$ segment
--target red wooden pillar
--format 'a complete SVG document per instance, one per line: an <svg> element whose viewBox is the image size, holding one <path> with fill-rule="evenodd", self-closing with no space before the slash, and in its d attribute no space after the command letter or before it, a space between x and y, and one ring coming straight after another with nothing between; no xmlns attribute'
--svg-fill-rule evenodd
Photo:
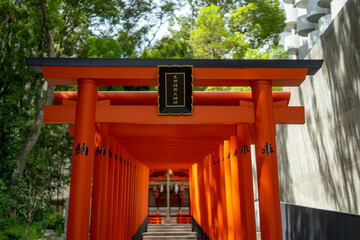
<svg viewBox="0 0 360 240"><path fill-rule="evenodd" d="M107 236L108 230L108 203L107 199L108 189L108 181L109 163L108 154L106 154L106 152L109 148L110 144L109 143L109 125L105 124L104 125L100 125L101 131L103 127L103 129L105 133L103 144L100 148L100 157L101 155L100 164L100 172L99 191L100 199L99 203L101 207L100 216L100 234L96 234L97 239L102 239Z"/></svg>
<svg viewBox="0 0 360 240"><path fill-rule="evenodd" d="M199 197L200 193L198 177L198 163L197 163L192 166L192 178L193 194L193 203L192 212L193 210L195 220L201 225L202 219L201 220L200 209L200 201Z"/></svg>
<svg viewBox="0 0 360 240"><path fill-rule="evenodd" d="M222 161L222 157L221 160L219 154L219 149L218 148L215 152L214 161L215 161L214 170L215 182L216 186L215 190L216 200L216 207L217 215L216 220L217 224L217 236L215 236L215 239L224 240L224 220L222 204L222 193L221 184L220 177L221 179L220 168L220 162Z"/></svg>
<svg viewBox="0 0 360 240"><path fill-rule="evenodd" d="M251 152L250 141L249 126L246 124L237 124L237 146L238 165L239 179L241 212L241 224L240 229L241 239L252 240L256 240L256 233L255 216L254 205L253 182L252 173Z"/></svg>
<svg viewBox="0 0 360 240"><path fill-rule="evenodd" d="M206 201L205 196L204 177L204 162L203 158L200 162L199 160L198 169L198 183L199 191L200 213L201 223L198 224L203 228L203 229L207 234L208 232L207 223L208 219L206 215Z"/></svg>
<svg viewBox="0 0 360 240"><path fill-rule="evenodd" d="M220 169L219 167L220 175L220 187L222 206L223 226L223 238L224 240L228 240L228 226L227 207L227 200L225 184L225 163L224 148L224 144L220 144L219 148L220 164Z"/></svg>
<svg viewBox="0 0 360 240"><path fill-rule="evenodd" d="M211 202L210 187L211 181L210 183L209 170L209 155L208 155L204 158L203 163L203 170L204 184L204 188L205 206L206 220L206 225L208 236L212 236L213 229L212 222L212 217L213 219L211 208Z"/></svg>
<svg viewBox="0 0 360 240"><path fill-rule="evenodd" d="M141 220L140 224L143 222L147 214L148 200L149 195L146 195L146 192L147 194L149 187L147 183L146 185L147 180L145 180L149 178L149 176L147 173L147 166L146 168L143 164L139 163L140 168L141 166L142 184L143 184L142 189L142 194L140 197L141 202L140 203L142 207L141 212L140 218Z"/></svg>
<svg viewBox="0 0 360 240"><path fill-rule="evenodd" d="M135 232L136 226L135 210L136 206L136 191L138 190L137 185L137 177L135 169L135 164L136 160L133 156L131 167L133 174L133 181L132 196L132 200L133 198L132 202L131 200L132 206L131 210L132 208L131 218L132 226L130 234L130 237L132 237Z"/></svg>
<svg viewBox="0 0 360 240"><path fill-rule="evenodd" d="M90 210L90 205L92 178L94 152L95 130L96 132L95 118L97 95L98 87L96 81L88 79L78 79L78 97L76 110L75 127L76 125L73 148L71 178L70 189L69 210L67 232L67 240L83 240L88 239Z"/></svg>
<svg viewBox="0 0 360 240"><path fill-rule="evenodd" d="M95 147L96 149L94 164L93 182L92 193L91 221L90 228L90 240L99 240L102 238L101 231L101 227L103 227L101 224L101 215L105 210L103 204L102 205L104 190L104 179L102 175L104 170L106 170L104 167L103 154L105 141L106 141L108 133L106 127L103 125L97 124L96 145Z"/></svg>
<svg viewBox="0 0 360 240"><path fill-rule="evenodd" d="M195 208L193 200L194 199L193 184L193 169L192 171L193 166L193 164L189 169L189 196L190 206L190 210L189 214L195 218L194 211L194 206Z"/></svg>
<svg viewBox="0 0 360 240"><path fill-rule="evenodd" d="M128 173L127 179L126 196L126 202L125 223L125 239L129 239L129 235L130 221L129 222L130 216L130 209L129 211L131 198L130 195L131 183L131 179L132 175L129 166L130 162L130 158L129 154L127 154L125 164L126 170Z"/></svg>
<svg viewBox="0 0 360 240"><path fill-rule="evenodd" d="M147 178L148 180L149 176L147 173L147 169L143 164L139 163L139 165L137 165L140 169L140 173L142 177L142 187L140 199L140 206L142 206L140 214L140 224L143 222L146 216L146 209L148 205L148 196L146 193L147 193L149 188L146 180Z"/></svg>
<svg viewBox="0 0 360 240"><path fill-rule="evenodd" d="M128 206L129 194L128 192L130 183L129 178L130 175L127 163L128 163L128 153L127 150L123 160L123 165L125 169L126 174L124 194L125 195L124 202L124 216L123 214L124 221L123 228L124 236L123 234L124 239L127 239L128 220Z"/></svg>
<svg viewBox="0 0 360 240"><path fill-rule="evenodd" d="M131 172L132 172L132 180L130 192L131 199L130 204L130 217L129 221L131 225L130 224L129 233L129 237L132 237L134 229L135 222L134 219L134 212L135 198L136 180L136 175L134 169L134 157L132 157L131 160L129 167Z"/></svg>
<svg viewBox="0 0 360 240"><path fill-rule="evenodd" d="M260 216L261 236L263 240L282 240L282 228L280 206L280 200L278 174L276 150L274 116L273 109L272 90L271 81L257 81L251 86L252 88L255 117L255 135L257 170L258 187L259 197Z"/></svg>
<svg viewBox="0 0 360 240"><path fill-rule="evenodd" d="M121 164L122 171L121 198L120 207L119 220L120 218L119 225L119 235L120 239L123 239L125 236L125 227L126 221L125 217L126 205L126 200L127 194L126 196L127 182L127 175L128 175L125 163L126 153L127 152L123 149L122 153L119 160L120 166Z"/></svg>
<svg viewBox="0 0 360 240"><path fill-rule="evenodd" d="M213 239L217 239L218 232L217 213L217 201L216 188L215 169L214 171L215 165L215 151L212 151L209 155L209 178L210 183L209 188L210 188L211 208L211 214L212 212L211 223L212 227L211 229L212 233L211 238Z"/></svg>
<svg viewBox="0 0 360 240"><path fill-rule="evenodd" d="M240 200L241 202L239 191L239 181L238 164L237 151L236 136L230 136L229 149L230 158L231 176L232 199L232 207L233 215L234 227L235 239L241 239L240 236L241 217L240 216Z"/></svg>
<svg viewBox="0 0 360 240"><path fill-rule="evenodd" d="M224 143L224 163L225 181L226 201L227 212L226 213L228 224L228 239L231 240L235 239L234 219L233 202L233 198L232 189L233 191L232 185L231 172L230 157L229 140L225 140Z"/></svg>
<svg viewBox="0 0 360 240"><path fill-rule="evenodd" d="M128 207L127 218L128 226L126 230L126 232L127 238L125 239L130 239L130 232L132 225L131 219L131 215L132 209L131 210L132 204L132 197L133 179L133 173L131 168L130 165L132 161L132 158L130 154L128 160L127 164L126 164L130 175L129 176L128 194Z"/></svg>
<svg viewBox="0 0 360 240"><path fill-rule="evenodd" d="M118 238L118 230L119 228L118 217L117 213L118 214L120 194L121 189L120 186L120 180L121 176L120 169L119 157L120 149L120 145L117 141L116 144L116 148L114 149L113 156L112 156L115 162L115 176L114 181L115 179L114 188L114 206L113 223L114 221L113 228L113 233L114 239Z"/></svg>
<svg viewBox="0 0 360 240"><path fill-rule="evenodd" d="M118 166L119 168L118 162L115 158L115 153L117 152L118 146L118 142L114 140L113 148L109 151L110 159L113 163L113 168L114 166L113 173L114 174L113 181L113 187L112 204L111 223L110 222L111 230L110 228L112 239L116 239L116 227L117 229L116 222L116 213L117 209L118 185L119 184L118 179L119 175L119 171Z"/></svg>
<svg viewBox="0 0 360 240"><path fill-rule="evenodd" d="M113 220L114 202L114 189L115 169L115 162L112 157L111 159L109 154L110 150L112 152L114 148L115 142L113 137L110 137L109 143L109 147L106 151L106 155L108 155L108 174L107 183L108 181L107 188L107 214L108 224L106 234L107 239L112 239L113 230L113 223L112 218Z"/></svg>
<svg viewBox="0 0 360 240"><path fill-rule="evenodd" d="M122 227L124 223L123 211L124 207L124 201L125 191L124 193L125 185L125 170L123 162L124 151L124 147L122 146L120 146L118 158L119 168L120 173L119 192L119 206L117 214L117 222L118 224L117 235L120 240L123 236L123 229Z"/></svg>
<svg viewBox="0 0 360 240"><path fill-rule="evenodd" d="M139 200L139 191L140 191L144 190L141 188L140 179L140 175L137 167L136 167L138 163L137 159L135 159L134 168L136 179L135 197L135 206L134 210L135 226L133 231L133 235L135 233L139 225L139 211L141 208Z"/></svg>
<svg viewBox="0 0 360 240"><path fill-rule="evenodd" d="M197 219L196 214L195 208L196 209L194 198L195 199L194 181L194 165L192 165L189 171L189 181L190 187L189 185L190 199L190 214L194 217L192 218Z"/></svg>

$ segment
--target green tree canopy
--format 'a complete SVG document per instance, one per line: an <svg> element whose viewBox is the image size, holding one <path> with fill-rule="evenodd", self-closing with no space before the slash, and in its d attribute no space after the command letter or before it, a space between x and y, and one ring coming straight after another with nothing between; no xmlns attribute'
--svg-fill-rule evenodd
<svg viewBox="0 0 360 240"><path fill-rule="evenodd" d="M230 21L229 26L232 32L236 32L243 33L252 48L256 48L264 46L266 44L277 45L279 40L279 34L282 32L286 25L284 24L286 18L283 10L279 8L279 0L247 0L248 4L241 7L233 10L230 15Z"/></svg>
<svg viewBox="0 0 360 240"><path fill-rule="evenodd" d="M224 43L229 35L228 31L225 27L225 21L220 13L220 8L212 4L211 5L202 9L201 10L196 21L197 28L191 31L190 36L195 58L206 58L217 59L222 57L226 52L226 46Z"/></svg>

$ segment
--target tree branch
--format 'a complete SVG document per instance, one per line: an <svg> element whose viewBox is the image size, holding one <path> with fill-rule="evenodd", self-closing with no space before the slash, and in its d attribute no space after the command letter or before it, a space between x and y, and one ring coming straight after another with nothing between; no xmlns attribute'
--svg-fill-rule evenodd
<svg viewBox="0 0 360 240"><path fill-rule="evenodd" d="M18 0L15 5L14 7L6 17L0 25L0 27L3 27L5 24L6 26L6 24L13 14L15 10L15 8L19 6L22 0Z"/></svg>
<svg viewBox="0 0 360 240"><path fill-rule="evenodd" d="M167 18L165 21L161 22L160 23L160 24L154 33L152 38L151 39L148 43L147 47L151 47L150 46L152 42L155 38L162 25L170 19L171 18Z"/></svg>

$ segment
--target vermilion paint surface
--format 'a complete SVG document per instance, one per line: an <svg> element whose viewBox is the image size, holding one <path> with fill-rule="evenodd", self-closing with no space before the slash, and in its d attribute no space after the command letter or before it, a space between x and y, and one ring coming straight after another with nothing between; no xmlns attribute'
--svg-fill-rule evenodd
<svg viewBox="0 0 360 240"><path fill-rule="evenodd" d="M262 239L269 240L282 239L275 137L275 124L301 124L305 122L304 107L289 107L290 92L272 92L271 86L300 86L307 73L308 68L193 68L194 86L251 86L252 92L193 92L194 114L191 116L159 116L157 109L157 92L97 92L99 85L138 86L157 86L157 67L101 67L67 66L42 66L43 75L49 84L62 85L78 85L78 92L58 92L54 94L57 106L45 106L44 123L69 123L74 125L69 127L69 135L74 137L74 147L71 178L69 214L67 240L86 240L90 234L90 240L107 239L131 239L147 215L148 207L148 186L150 169L188 169L189 175L191 214L211 239L255 240L255 218L250 143L255 144ZM90 210L91 219L89 228Z"/></svg>

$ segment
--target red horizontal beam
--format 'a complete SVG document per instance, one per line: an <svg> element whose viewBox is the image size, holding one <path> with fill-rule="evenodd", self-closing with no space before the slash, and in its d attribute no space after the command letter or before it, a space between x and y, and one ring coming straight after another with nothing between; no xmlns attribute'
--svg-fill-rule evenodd
<svg viewBox="0 0 360 240"><path fill-rule="evenodd" d="M97 80L99 85L128 86L157 86L158 67L90 67L68 66L42 66L43 75L50 85L77 85L77 80L87 78ZM201 68L193 67L194 86L250 86L254 81L261 80L271 80L274 86L299 86L305 79L308 68Z"/></svg>
<svg viewBox="0 0 360 240"><path fill-rule="evenodd" d="M96 123L130 123L143 124L147 123L158 124L220 124L243 123L255 123L253 107L248 106L194 106L194 114L189 116L159 116L157 106L106 106L98 105L96 109ZM48 105L44 107L44 123L75 123L75 118L76 106L72 105ZM278 106L274 105L274 117L275 123L302 124L305 122L304 109L303 107L290 107Z"/></svg>
<svg viewBox="0 0 360 240"><path fill-rule="evenodd" d="M157 106L100 106L98 105L96 109L96 122L99 123L169 123L174 124L187 123L222 123L254 123L254 118L253 109L248 107L236 106L194 106L194 114L190 116L159 116ZM44 123L75 123L75 116L76 106L72 105L48 105L44 107Z"/></svg>
<svg viewBox="0 0 360 240"><path fill-rule="evenodd" d="M98 94L98 101L110 100L111 105L158 105L158 92L147 91L137 92L126 91L122 92L103 92L99 91ZM195 91L193 94L193 105L233 105L238 106L240 100L247 101L252 101L252 92L215 92ZM77 101L77 92L54 92L54 98L57 105L65 104L63 102L64 100ZM291 94L290 92L272 92L274 102L283 101L289 102Z"/></svg>

